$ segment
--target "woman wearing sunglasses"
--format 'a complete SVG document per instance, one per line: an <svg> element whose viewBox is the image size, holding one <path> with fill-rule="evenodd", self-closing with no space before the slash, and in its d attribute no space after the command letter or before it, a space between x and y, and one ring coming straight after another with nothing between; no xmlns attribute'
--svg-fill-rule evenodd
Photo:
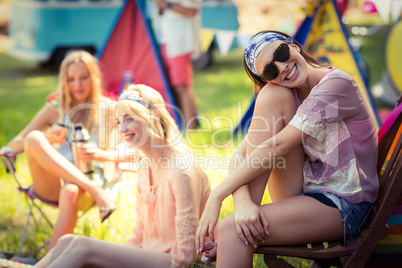
<svg viewBox="0 0 402 268"><path fill-rule="evenodd" d="M373 115L365 98L354 79L349 75L335 67L325 68L305 53L299 43L286 34L272 31L264 31L253 36L245 49L244 62L246 71L257 87L261 88L257 99L249 132L233 157L228 177L214 189L208 200L197 231L196 243L199 251L205 251L203 256L212 257L216 252L210 245L204 245L205 236L218 241L217 252L217 267L252 267L252 255L259 245L292 245L346 239L357 235L366 227L373 203L376 199L379 187L376 169L377 147L377 134ZM216 227L222 201L232 193L235 205L235 214L224 218ZM260 205L266 184L273 203Z"/></svg>

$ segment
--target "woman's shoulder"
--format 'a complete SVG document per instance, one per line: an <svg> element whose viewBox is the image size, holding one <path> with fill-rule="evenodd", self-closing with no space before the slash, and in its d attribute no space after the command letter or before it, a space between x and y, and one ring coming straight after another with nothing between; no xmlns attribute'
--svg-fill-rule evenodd
<svg viewBox="0 0 402 268"><path fill-rule="evenodd" d="M264 102L264 103L268 102L272 102L277 103L281 101L282 100L288 99L290 97L294 98L293 97L292 89L278 85L270 83L268 83L259 91L257 100L259 99L260 102Z"/></svg>
<svg viewBox="0 0 402 268"><path fill-rule="evenodd" d="M350 94L354 91L356 92L359 87L355 79L351 75L340 69L332 67L332 69L317 85L312 91L311 97L317 94L322 95L344 94L346 93Z"/></svg>
<svg viewBox="0 0 402 268"><path fill-rule="evenodd" d="M344 71L335 67L331 67L332 70L322 79L323 82L329 80L327 81L331 81L338 80L338 81L343 80L350 82L354 82L355 80L351 75Z"/></svg>
<svg viewBox="0 0 402 268"><path fill-rule="evenodd" d="M48 96L46 101L49 102L53 101L54 100L59 100L59 98L61 95L62 94L58 91L54 91L56 92L51 92Z"/></svg>
<svg viewBox="0 0 402 268"><path fill-rule="evenodd" d="M295 96L292 89L269 83L263 87L256 97L254 113L256 115L262 115L268 110L265 108L269 107L275 110L275 109L282 110L284 104L285 105L290 104L295 102Z"/></svg>
<svg viewBox="0 0 402 268"><path fill-rule="evenodd" d="M61 93L59 91L55 91L55 92L50 93L47 98L46 100L46 104L49 104L57 108L59 107L60 103L60 99Z"/></svg>
<svg viewBox="0 0 402 268"><path fill-rule="evenodd" d="M289 91L289 88L279 85L272 83L266 83L262 89L261 89L259 94L263 93L261 92L267 92L264 94L272 93L276 93L280 94L283 90L285 92Z"/></svg>
<svg viewBox="0 0 402 268"><path fill-rule="evenodd" d="M172 169L171 170L172 178L179 181L182 180L190 180L197 179L198 181L199 177L201 177L206 176L204 171L203 170L196 161L194 157L190 155L180 155L180 159L175 160L173 165L174 165Z"/></svg>

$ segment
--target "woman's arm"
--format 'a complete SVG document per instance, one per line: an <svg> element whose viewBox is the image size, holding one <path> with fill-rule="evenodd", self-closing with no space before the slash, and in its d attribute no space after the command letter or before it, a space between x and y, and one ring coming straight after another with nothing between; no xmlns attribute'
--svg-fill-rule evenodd
<svg viewBox="0 0 402 268"><path fill-rule="evenodd" d="M294 103L289 103L295 100L292 93L289 89L273 84L267 84L259 93L256 99L255 107L252 119L247 136L244 139L241 145L241 153L244 155L248 155L258 146L265 141L274 136L283 129L285 125L289 122L294 113ZM265 185L263 186L253 187L253 192L251 199L254 203L258 205L260 204L264 193ZM233 196L235 201L249 200L248 195L244 189L249 187L246 185L236 190ZM267 172L258 178L253 178L260 181L258 184L265 184L270 174L270 169ZM242 163L239 160L240 156L236 156L238 161L231 161L237 164Z"/></svg>
<svg viewBox="0 0 402 268"><path fill-rule="evenodd" d="M198 249L202 250L205 241L205 237L209 236L212 241L215 241L214 236L214 232L215 226L218 220L221 204L226 197L231 194L241 186L253 180L257 177L271 170L272 166L275 165L275 161L280 157L284 156L292 150L295 146L299 145L304 139L308 138L308 136L293 126L288 124L285 128L276 135L259 145L251 154L247 156L244 162L213 190L209 198L205 209L200 221L199 227L197 231L196 244Z"/></svg>
<svg viewBox="0 0 402 268"><path fill-rule="evenodd" d="M233 194L233 199L235 206L234 218L235 222L236 230L240 238L244 243L248 243L251 245L255 245L255 241L251 236L251 234L259 240L264 241L267 235L268 223L259 208L259 203L262 201L257 201L258 197L254 194L253 197L250 192L250 184L247 183L237 189ZM248 138L246 135L241 144L235 152L232 157L229 169L229 175L237 168L239 164L243 163L246 157L246 142ZM264 186L259 186L264 190L266 182L262 181L261 183L264 183Z"/></svg>
<svg viewBox="0 0 402 268"><path fill-rule="evenodd" d="M201 205L201 194L204 190L201 185L205 184L201 181L205 178L196 175L199 173L193 171L195 170L191 167L185 173L181 170L176 171L172 180L172 191L174 196L176 212L175 213L175 219L176 241L171 251L172 257L172 264L176 267L187 267L196 259L195 236L197 230Z"/></svg>
<svg viewBox="0 0 402 268"><path fill-rule="evenodd" d="M144 179L144 172L148 172L143 169L139 168L138 171L137 187L136 198L136 203L135 207L136 213L136 218L135 227L134 227L132 236L125 242L125 246L126 245L138 248L142 248L143 236L144 224L144 220L148 217L142 213L143 207L147 206L144 201L142 196L140 184L140 180Z"/></svg>
<svg viewBox="0 0 402 268"><path fill-rule="evenodd" d="M133 150L121 143L118 143L119 141L116 119L114 112L114 109L110 109L110 107L115 107L116 103L106 98L101 99L106 103L101 107L99 107L99 114L105 118L99 122L104 122L99 125L98 134L98 147L92 148L80 148L79 153L79 157L83 162L95 161L104 162L108 161L113 162L126 162L131 161L137 159L137 158L133 156L138 154L137 150Z"/></svg>
<svg viewBox="0 0 402 268"><path fill-rule="evenodd" d="M56 108L50 104L46 104L34 117L26 127L15 137L9 142L7 146L11 147L13 152L19 152L24 150L24 146L23 143L25 138L27 134L34 130L38 130L43 131L58 121L59 114Z"/></svg>
<svg viewBox="0 0 402 268"><path fill-rule="evenodd" d="M244 152L244 156L250 154L256 147L282 130L293 114L295 107L293 94L289 89L268 83L260 92L256 100L254 112L248 133L242 143ZM234 215L238 236L247 244L255 245L254 237L260 241L264 241L267 237L268 223L259 208L263 197L271 170L267 170L266 172L252 180L251 182L239 187L233 194L233 198L235 206L235 211ZM241 163L237 154L237 164Z"/></svg>
<svg viewBox="0 0 402 268"><path fill-rule="evenodd" d="M92 148L79 148L79 159L85 162L94 161L104 162L108 161L115 162L127 162L135 160L139 158L138 150L131 149L127 147L120 146L118 145L115 149L107 150L103 150L98 147Z"/></svg>
<svg viewBox="0 0 402 268"><path fill-rule="evenodd" d="M276 135L259 145L251 154L247 156L243 164L233 172L221 183L215 188L211 194L217 201L221 202L229 195L241 186L251 181L255 178L271 170L271 169L275 164L277 159L284 156L309 136L291 125L288 125Z"/></svg>
<svg viewBox="0 0 402 268"><path fill-rule="evenodd" d="M173 11L182 15L191 17L196 15L198 13L198 9L197 8L189 7L184 6L177 3L172 3L168 1L164 0L158 0L156 1L160 11L163 13L169 2L170 7L169 8Z"/></svg>
<svg viewBox="0 0 402 268"><path fill-rule="evenodd" d="M243 163L246 157L246 152L247 148L246 142L248 133L239 146L235 151L232 156L229 167L228 174L229 175L235 170L236 170L239 165ZM245 184L233 193L233 196L235 204L237 199L239 202L246 201L251 201L251 198L249 190L248 184Z"/></svg>

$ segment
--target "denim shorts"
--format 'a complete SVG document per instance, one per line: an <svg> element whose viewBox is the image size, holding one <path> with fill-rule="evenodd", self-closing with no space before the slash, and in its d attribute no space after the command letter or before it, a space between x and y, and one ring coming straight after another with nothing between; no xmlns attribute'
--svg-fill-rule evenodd
<svg viewBox="0 0 402 268"><path fill-rule="evenodd" d="M333 193L326 192L322 191L315 190L302 193L303 195L312 193L317 194L315 193L321 194L330 200L334 203L341 213L343 217L344 229L344 241L346 241L346 238L350 239L358 235L366 228L370 218L373 207L372 203L366 201L356 204L354 204ZM348 227L349 233L348 238L346 235L347 231L346 226ZM325 202L318 200L323 203Z"/></svg>

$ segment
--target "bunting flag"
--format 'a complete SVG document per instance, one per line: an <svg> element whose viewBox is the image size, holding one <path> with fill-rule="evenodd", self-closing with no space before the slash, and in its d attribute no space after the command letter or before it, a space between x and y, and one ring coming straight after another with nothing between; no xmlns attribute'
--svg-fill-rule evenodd
<svg viewBox="0 0 402 268"><path fill-rule="evenodd" d="M372 0L372 1L375 5L378 13L385 23L387 23L390 21L390 17L392 2L392 0Z"/></svg>
<svg viewBox="0 0 402 268"><path fill-rule="evenodd" d="M389 23L391 18L393 23L397 22L400 16L402 9L402 0L374 0L370 1L367 1L368 3L364 5L370 4L372 2L375 6L376 10L385 23Z"/></svg>
<svg viewBox="0 0 402 268"><path fill-rule="evenodd" d="M286 33L295 33L297 29L297 28L293 20L290 15L286 17L285 18L279 25L278 28L279 31Z"/></svg>
<svg viewBox="0 0 402 268"><path fill-rule="evenodd" d="M396 23L401 15L402 7L402 0L372 0L376 8L378 13L382 19L385 23L389 23L390 21L390 17L391 15L392 22Z"/></svg>
<svg viewBox="0 0 402 268"><path fill-rule="evenodd" d="M363 7L362 8L364 13L371 14L373 14L378 13L377 9L375 5L372 1L367 0L363 3Z"/></svg>
<svg viewBox="0 0 402 268"><path fill-rule="evenodd" d="M238 45L239 45L244 49L253 35L252 34L248 34L240 33L237 36Z"/></svg>
<svg viewBox="0 0 402 268"><path fill-rule="evenodd" d="M313 16L305 20L295 36L296 40L303 45L308 53L321 62L331 65L343 70L354 78L367 99L376 118L377 128L381 125L374 102L370 91L363 77L352 48L348 41L348 36L345 28L343 24L336 5L333 0L322 0L320 5L316 9Z"/></svg>
<svg viewBox="0 0 402 268"><path fill-rule="evenodd" d="M208 50L210 46L213 41L214 37L215 34L213 30L207 29L202 28L200 31L200 38L201 48L201 52L204 53Z"/></svg>
<svg viewBox="0 0 402 268"><path fill-rule="evenodd" d="M402 0L394 0L392 1L391 16L392 22L397 22L401 14L402 8Z"/></svg>
<svg viewBox="0 0 402 268"><path fill-rule="evenodd" d="M234 39L236 35L236 31L229 31L221 30L216 30L215 32L216 34L216 38L218 45L219 50L222 55L225 56L227 55L232 45Z"/></svg>

